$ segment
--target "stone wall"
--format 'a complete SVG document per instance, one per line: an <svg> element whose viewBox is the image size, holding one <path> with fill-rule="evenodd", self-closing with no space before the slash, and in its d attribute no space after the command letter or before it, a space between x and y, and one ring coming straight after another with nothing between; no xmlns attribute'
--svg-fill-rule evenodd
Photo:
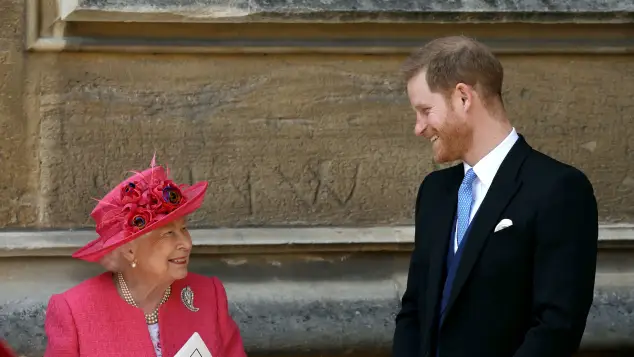
<svg viewBox="0 0 634 357"><path fill-rule="evenodd" d="M0 143L0 183L0 199L3 203L0 207L0 227L25 226L34 226L37 221L37 200L36 149L38 142L37 129L38 121L28 121L25 112L25 102L31 99L38 101L35 93L28 95L27 62L23 49L24 8L23 1L8 1L2 0L0 4L0 132L2 136Z"/></svg>
<svg viewBox="0 0 634 357"><path fill-rule="evenodd" d="M88 216L94 201L131 169L145 168L155 151L160 162L169 164L177 180L210 180L209 197L195 219L196 226L325 225L345 226L411 224L412 200L419 181L434 168L428 144L412 136L414 118L396 71L405 54L364 56L351 54L205 55L146 54L61 52L24 52L25 8L23 1L0 0L0 58L0 125L3 134L2 149L0 228L73 228L91 226ZM634 218L634 146L633 106L630 93L634 92L634 62L629 55L516 55L501 55L506 72L505 103L515 125L534 147L585 170L596 188L602 222L632 222ZM190 6L206 6L204 2L152 1L143 11L122 1L76 1L78 10L101 10L104 14L172 11ZM501 13L529 10L558 14L561 8L532 8L532 2L504 3ZM611 13L621 20L634 5L617 1ZM395 2L383 12L415 13L417 9ZM309 3L297 2L287 15L309 13ZM342 1L331 10L340 11L355 4ZM467 6L450 11L468 14L476 10ZM590 4L586 0L578 10L588 11ZM597 8L595 14L608 14L607 9ZM575 29L561 28L564 37ZM618 32L609 32L612 39L620 38ZM265 13L283 13L279 7ZM369 8L359 13L373 13Z"/></svg>
<svg viewBox="0 0 634 357"><path fill-rule="evenodd" d="M59 228L91 226L87 215L97 197L126 175L126 170L144 168L155 151L161 163L168 163L178 180L210 180L209 198L196 216L196 226L309 225L355 225L410 224L414 191L424 175L434 169L428 144L412 136L413 115L396 72L405 55L193 55L102 53L23 53L21 1L2 0L2 85L0 117L5 138L2 142L3 167L0 178L6 188L1 191L0 227ZM634 154L631 94L634 90L634 60L628 55L501 55L506 73L504 94L507 108L515 125L534 147L585 170L596 187L602 222L631 222L634 218Z"/></svg>
<svg viewBox="0 0 634 357"><path fill-rule="evenodd" d="M38 73L37 95L25 92L26 106L37 106L38 119L39 129L39 168L30 172L40 189L31 197L37 197L38 227L74 227L88 225L87 214L95 203L89 198L104 195L106 188L121 180L129 169L145 168L156 150L160 162L168 163L178 181L210 180L209 196L197 217L197 225L214 226L275 225L340 225L405 224L411 221L412 198L422 177L434 168L428 144L412 135L414 117L395 73L401 58L315 57L303 58L289 56L259 57L134 56L85 54L63 54L46 61L47 67L28 67ZM634 61L629 57L541 57L503 57L507 78L505 102L517 128L534 147L585 170L596 187L602 222L634 220L634 162L632 114L634 110L630 95L634 90Z"/></svg>

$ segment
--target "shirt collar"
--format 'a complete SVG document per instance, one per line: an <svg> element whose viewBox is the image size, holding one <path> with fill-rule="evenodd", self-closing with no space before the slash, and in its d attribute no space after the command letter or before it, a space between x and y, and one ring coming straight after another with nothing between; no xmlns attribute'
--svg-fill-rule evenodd
<svg viewBox="0 0 634 357"><path fill-rule="evenodd" d="M473 170L480 181L485 185L490 186L497 172L503 161L519 137L514 127L511 132L504 140L477 163L474 165ZM465 173L472 167L467 164L463 163Z"/></svg>

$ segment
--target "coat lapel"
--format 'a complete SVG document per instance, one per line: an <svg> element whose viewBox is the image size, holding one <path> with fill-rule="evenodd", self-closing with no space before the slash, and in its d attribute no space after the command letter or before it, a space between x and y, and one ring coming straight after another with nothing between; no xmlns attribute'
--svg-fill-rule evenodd
<svg viewBox="0 0 634 357"><path fill-rule="evenodd" d="M194 332L198 332L214 357L221 352L219 342L216 338L216 320L208 318L211 316L209 309L214 309L215 305L213 301L209 301L201 300L203 296L199 295L199 300L194 299L193 304L200 309L195 312L188 309L183 302L182 292L185 287L189 286L189 278L178 280L172 284L172 290L170 298L159 310L159 319L163 356L174 356L188 340ZM197 287L192 287L195 294Z"/></svg>
<svg viewBox="0 0 634 357"><path fill-rule="evenodd" d="M102 289L104 298L105 309L109 312L99 317L107 319L108 323L103 325L111 327L112 331L99 331L102 333L109 333L113 335L112 340L117 342L125 344L126 354L131 355L145 356L153 354L154 350L143 311L127 303L120 297L111 273L104 273L101 277Z"/></svg>
<svg viewBox="0 0 634 357"><path fill-rule="evenodd" d="M180 294L184 286L182 280L177 280L172 285L172 290L169 300L159 309L159 318L162 349L164 355L169 356L175 355L196 330L192 327L197 325L192 313L186 309L181 300Z"/></svg>
<svg viewBox="0 0 634 357"><path fill-rule="evenodd" d="M520 187L522 183L518 176L518 172L526 157L532 150L521 135L502 163L479 209L476 218L472 221L469 235L466 239L463 253L458 267L445 313L449 312L474 266L486 241L505 209Z"/></svg>
<svg viewBox="0 0 634 357"><path fill-rule="evenodd" d="M424 277L427 281L427 285L425 330L429 331L433 323L442 292L443 280L442 280L446 254L450 237L453 220L457 206L457 195L458 189L464 175L463 170L463 164L452 167L449 171L445 182L445 187L440 189L438 196L437 203L431 202L431 204L437 205L434 210L434 214L433 219L424 220L431 225L428 227L422 227L424 234L428 234L431 240L429 256L430 262L428 276Z"/></svg>

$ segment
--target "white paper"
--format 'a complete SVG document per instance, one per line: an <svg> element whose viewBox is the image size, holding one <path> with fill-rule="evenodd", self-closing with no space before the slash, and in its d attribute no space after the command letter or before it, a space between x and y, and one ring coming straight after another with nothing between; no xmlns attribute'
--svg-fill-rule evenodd
<svg viewBox="0 0 634 357"><path fill-rule="evenodd" d="M212 357L211 353L198 333L194 331L194 333L189 339L181 348L177 354L173 357Z"/></svg>

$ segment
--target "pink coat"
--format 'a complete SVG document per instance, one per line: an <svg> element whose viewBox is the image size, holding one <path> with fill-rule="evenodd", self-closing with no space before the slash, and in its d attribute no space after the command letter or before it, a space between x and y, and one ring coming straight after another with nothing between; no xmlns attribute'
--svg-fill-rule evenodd
<svg viewBox="0 0 634 357"><path fill-rule="evenodd" d="M17 357L17 354L13 353L15 352L9 348L8 344L7 344L0 339L0 357Z"/></svg>
<svg viewBox="0 0 634 357"><path fill-rule="evenodd" d="M111 273L105 273L85 281L63 293L51 296L47 310L45 328L48 339L48 343L44 357L113 357L130 356L156 357L155 352L142 311L126 303L119 295L113 282ZM246 357L238 327L229 314L226 292L220 280L191 273L186 277L173 283L170 298L159 308L159 318L160 340L163 357L173 357L194 332L198 332L214 357ZM200 310L194 313L186 308L181 299L181 290L188 285L194 293L193 305Z"/></svg>

